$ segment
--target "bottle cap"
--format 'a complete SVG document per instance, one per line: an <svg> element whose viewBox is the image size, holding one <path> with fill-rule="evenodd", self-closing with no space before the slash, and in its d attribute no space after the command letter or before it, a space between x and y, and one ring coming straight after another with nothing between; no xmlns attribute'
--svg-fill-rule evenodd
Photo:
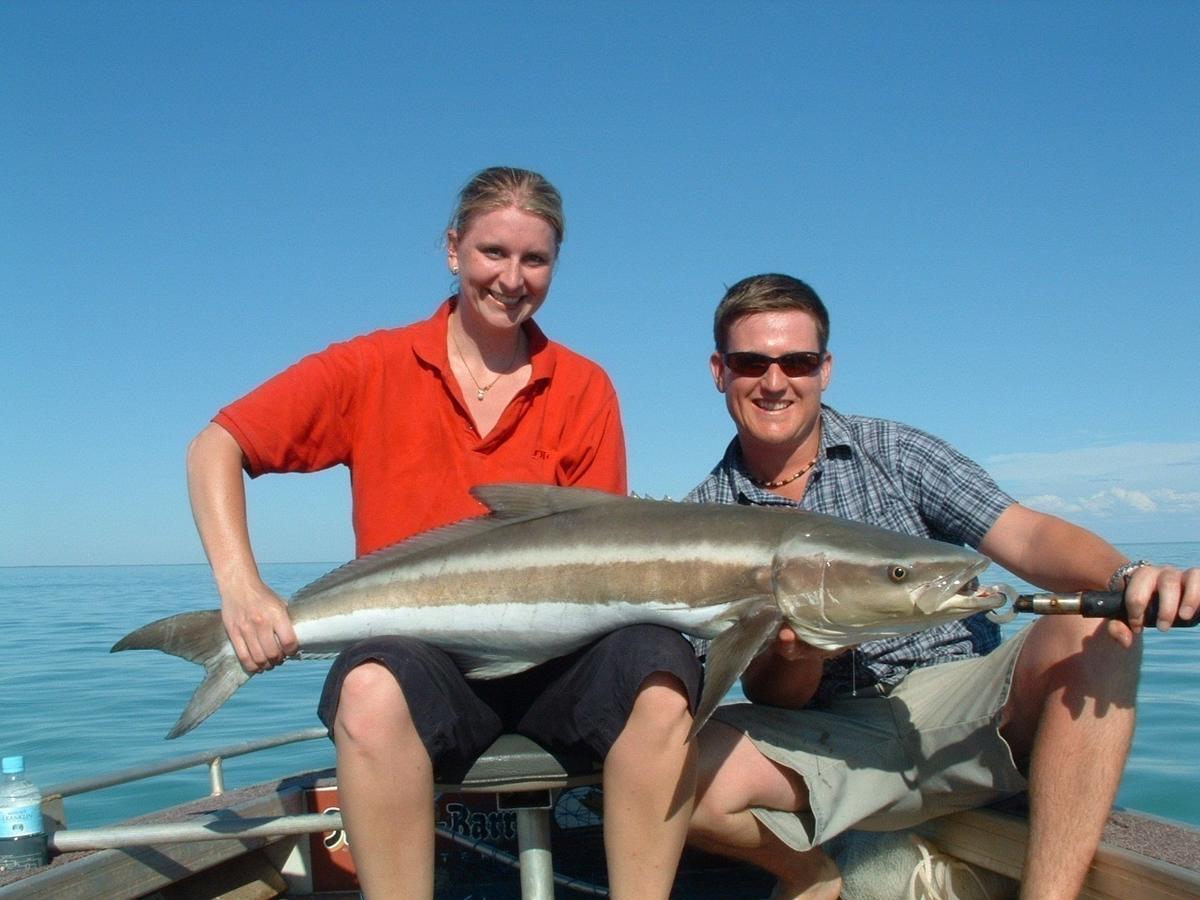
<svg viewBox="0 0 1200 900"><path fill-rule="evenodd" d="M0 763L0 768L5 775L12 774L22 774L24 771L24 756L14 756L4 757Z"/></svg>

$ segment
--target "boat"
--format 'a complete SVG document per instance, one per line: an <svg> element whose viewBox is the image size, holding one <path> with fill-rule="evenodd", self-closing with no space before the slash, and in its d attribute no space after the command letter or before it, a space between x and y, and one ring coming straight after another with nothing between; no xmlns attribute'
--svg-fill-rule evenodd
<svg viewBox="0 0 1200 900"><path fill-rule="evenodd" d="M0 898L236 898L240 900L305 897L337 900L359 896L338 806L335 773L331 769L298 773L238 788L224 785L224 760L300 741L325 739L324 728L313 728L193 753L152 764L44 787L43 809L51 858L49 865L30 870L0 872ZM596 763L549 753L520 735L503 735L458 783L437 785L437 847L436 898L446 900L607 896L599 808L601 775ZM1200 897L1200 828L1116 808L1092 864L1082 896L1115 900ZM935 849L935 858L966 872L990 896L1015 896L1028 829L1019 797L1016 802L941 817L918 828L921 846ZM66 806L71 797L198 766L209 767L209 795L107 827L69 828ZM689 849L684 854L672 896L679 898L766 898L774 880L760 869Z"/></svg>

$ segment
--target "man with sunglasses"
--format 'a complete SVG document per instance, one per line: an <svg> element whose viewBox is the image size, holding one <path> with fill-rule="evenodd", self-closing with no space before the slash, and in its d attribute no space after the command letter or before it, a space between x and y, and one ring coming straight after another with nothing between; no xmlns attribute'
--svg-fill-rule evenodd
<svg viewBox="0 0 1200 900"><path fill-rule="evenodd" d="M738 431L722 460L687 500L792 507L850 518L912 534L972 546L1023 579L1051 590L1124 589L1132 625L1073 617L1047 617L1001 643L997 626L980 615L903 637L865 643L837 656L801 643L787 625L742 677L748 703L722 707L699 735L701 773L689 840L702 848L755 863L779 877L778 897L838 897L841 873L819 847L849 827L891 832L958 809L974 807L1029 789L1031 830L1023 874L1024 896L1069 897L1077 895L1112 805L1130 745L1141 650L1141 618L1151 596L1158 594L1160 627L1200 608L1200 568L1184 571L1134 561L1086 529L1016 504L983 469L941 440L902 423L840 413L820 402L832 375L828 312L806 283L782 274L747 277L729 289L716 311L711 371Z"/></svg>

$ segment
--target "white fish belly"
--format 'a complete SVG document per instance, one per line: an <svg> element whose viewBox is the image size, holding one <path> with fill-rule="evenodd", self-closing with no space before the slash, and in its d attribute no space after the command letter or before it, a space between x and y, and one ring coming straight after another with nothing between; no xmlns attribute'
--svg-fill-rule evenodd
<svg viewBox="0 0 1200 900"><path fill-rule="evenodd" d="M448 652L468 677L493 678L516 673L578 649L605 634L636 623L658 624L706 639L720 633L728 624L729 602L697 609L686 604L612 602L603 604L550 601L532 603L452 604L419 608L368 608L297 623L296 628L303 656L331 655L361 640L379 635L401 635L423 640Z"/></svg>

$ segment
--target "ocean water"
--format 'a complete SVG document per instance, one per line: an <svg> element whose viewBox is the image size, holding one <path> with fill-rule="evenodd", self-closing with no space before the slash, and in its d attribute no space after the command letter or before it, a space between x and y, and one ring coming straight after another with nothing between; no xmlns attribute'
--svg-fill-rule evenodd
<svg viewBox="0 0 1200 900"><path fill-rule="evenodd" d="M319 725L314 711L329 661L295 661L251 681L200 727L173 742L163 739L200 680L197 666L156 652L138 651L109 654L109 647L128 632L156 618L185 610L211 608L219 603L207 566L190 566L0 568L0 753L25 755L30 776L43 786L171 758L192 752ZM1200 744L1200 699L1193 687L1200 670L1200 630L1183 629L1166 635L1155 633L1147 637L1136 737L1117 804L1200 826L1200 774L1186 749ZM108 823L208 793L208 771L201 767L67 799L68 822L76 828ZM225 778L229 788L335 763L332 745L322 738L225 762ZM264 578L285 596L334 567L331 563L264 565ZM1124 545L1129 556L1179 564L1200 563L1200 542ZM985 583L1012 579L997 569L984 575Z"/></svg>

